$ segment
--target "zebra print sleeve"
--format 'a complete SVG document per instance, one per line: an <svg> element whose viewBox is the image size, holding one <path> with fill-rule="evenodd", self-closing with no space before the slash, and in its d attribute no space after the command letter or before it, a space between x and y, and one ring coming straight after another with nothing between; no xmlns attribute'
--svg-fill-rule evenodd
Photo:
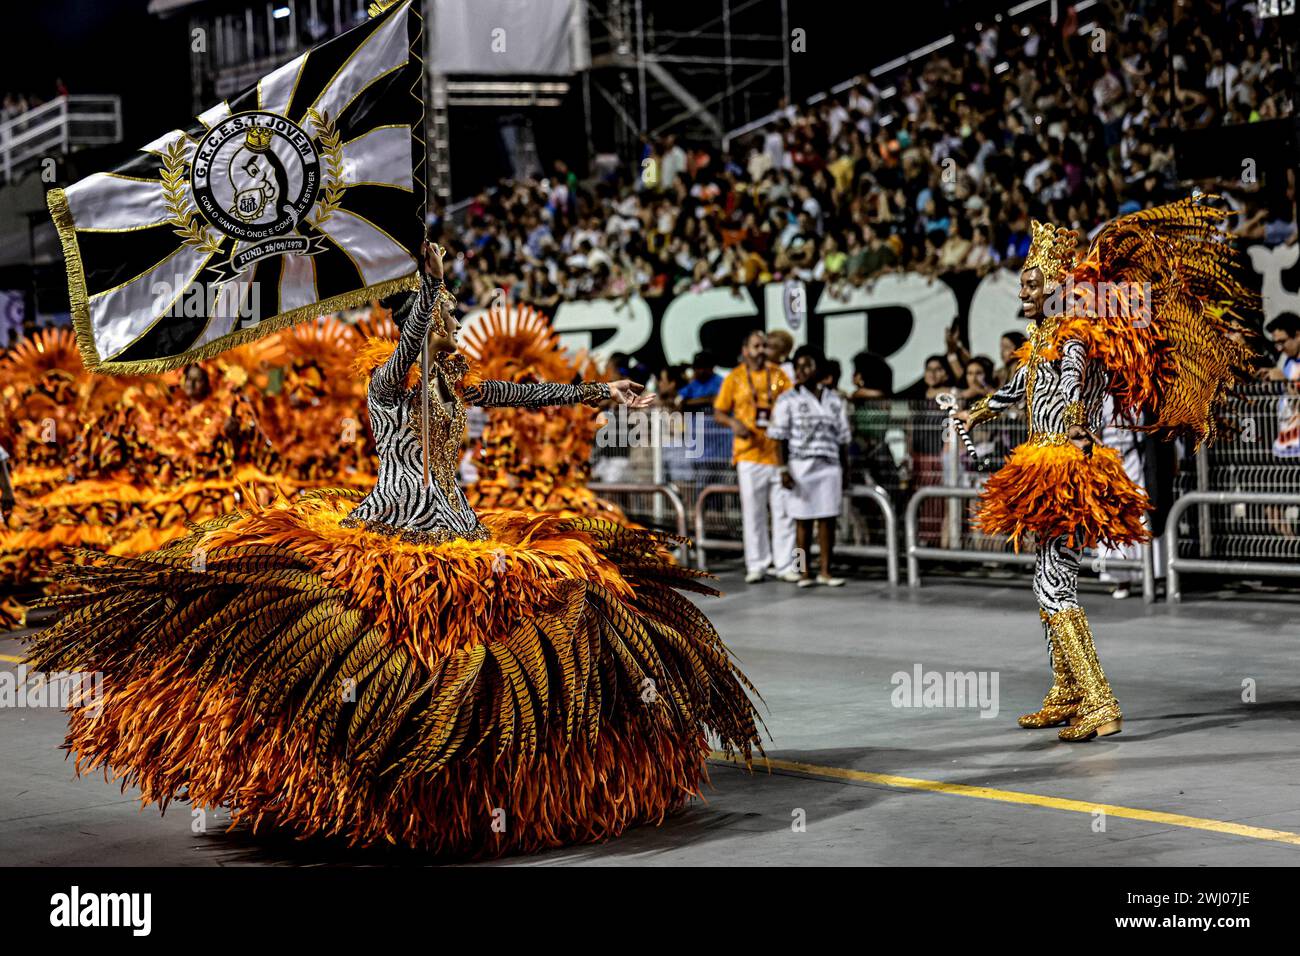
<svg viewBox="0 0 1300 956"><path fill-rule="evenodd" d="M465 388L464 397L465 403L485 407L508 407L539 408L548 406L565 405L601 400L610 398L609 386L604 382L571 384L547 383L527 384L493 380L486 380Z"/></svg>
<svg viewBox="0 0 1300 956"><path fill-rule="evenodd" d="M974 403L970 410L969 423L971 427L995 418L1008 408L1023 400L1025 396L1028 367L1026 363L1021 363L1010 380L994 393Z"/></svg>
<svg viewBox="0 0 1300 956"><path fill-rule="evenodd" d="M1061 349L1061 394L1065 401L1064 418L1064 426L1085 425L1085 408L1082 399L1083 383L1087 359L1087 348L1081 341L1074 339L1064 343Z"/></svg>
<svg viewBox="0 0 1300 956"><path fill-rule="evenodd" d="M392 355L373 375L369 393L381 403L391 405L400 401L409 370L420 355L422 341L427 333L436 303L436 295L443 281L426 274L422 275L421 285L402 327L397 346Z"/></svg>

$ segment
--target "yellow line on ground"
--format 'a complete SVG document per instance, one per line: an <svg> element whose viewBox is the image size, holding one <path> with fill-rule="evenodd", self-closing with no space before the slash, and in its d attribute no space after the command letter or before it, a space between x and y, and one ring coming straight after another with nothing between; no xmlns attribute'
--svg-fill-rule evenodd
<svg viewBox="0 0 1300 956"><path fill-rule="evenodd" d="M24 663L25 658L4 654L0 654L0 661L15 663Z"/></svg>
<svg viewBox="0 0 1300 956"><path fill-rule="evenodd" d="M1082 813L1092 815L1099 811L1108 816L1221 833L1300 846L1300 833L1258 827L1185 815L976 786L846 769L776 759L760 758L754 762L756 769L766 765L769 770L849 782L872 783L895 788L917 790ZM715 762L734 767L743 766L714 750L711 756Z"/></svg>

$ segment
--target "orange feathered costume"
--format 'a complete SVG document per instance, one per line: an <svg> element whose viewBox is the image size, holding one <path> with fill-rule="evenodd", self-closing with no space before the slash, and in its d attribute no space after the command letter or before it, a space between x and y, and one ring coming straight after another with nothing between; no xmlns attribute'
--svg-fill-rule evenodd
<svg viewBox="0 0 1300 956"><path fill-rule="evenodd" d="M1120 457L1113 449L1095 446L1090 456L1072 444L1041 446L1028 442L1014 449L1004 465L990 477L983 490L979 521L983 533L1010 538L1018 547L1024 535L1033 534L1039 541L1065 535L1078 546L1095 547L1099 542L1112 546L1145 542L1150 536L1141 521L1151 506L1147 494L1129 479Z"/></svg>
<svg viewBox="0 0 1300 956"><path fill-rule="evenodd" d="M130 377L91 375L83 369L74 334L68 330L45 330L20 342L0 359L0 443L13 450L17 506L6 527L0 528L0 587L24 588L45 582L46 568L68 547L92 547L127 556L142 553L188 533L185 523L207 520L241 504L250 494L268 502L275 493L329 485L366 486L373 477L364 385L352 375L352 359L363 335L334 318L323 318L239 347L203 364L203 394L185 394L182 370Z"/></svg>
<svg viewBox="0 0 1300 956"><path fill-rule="evenodd" d="M1105 386L1072 396L1079 404L1074 420L1097 432L1102 398L1108 393L1130 426L1167 438L1184 435L1198 442L1212 439L1226 427L1219 415L1236 382L1247 380L1255 352L1245 340L1241 318L1257 299L1237 278L1234 249L1216 227L1226 214L1191 198L1118 218L1099 233L1081 262L1069 270L1048 317L1034 327L1016 355L1030 382L1024 398L1033 405L1032 377L1043 363L1061 361L1063 349L1080 344L1087 359L1087 376L1103 380ZM1080 547L1119 546L1149 540L1142 519L1151 506L1147 495L1125 474L1119 454L1097 443L1089 455L1058 435L1034 435L1013 451L1004 466L989 478L981 495L980 526L987 533L1007 537L1017 544L1030 532L1041 541L1064 535ZM991 417L988 400L973 408L972 423Z"/></svg>
<svg viewBox="0 0 1300 956"><path fill-rule="evenodd" d="M33 668L103 672L103 698L73 707L66 747L76 753L79 773L103 768L161 807L180 797L203 807L230 806L236 821L344 838L355 844L391 843L458 856L488 856L608 838L637 823L659 821L700 790L711 736L748 762L760 739L748 684L708 620L680 591L716 594L701 572L675 566L666 552L673 539L594 517L486 511L480 517L489 539L418 543L344 524L359 493L323 490L238 511L198 526L189 537L135 559L93 554L61 572L77 590L54 601L65 615L31 642ZM370 368L392 353L392 343L373 341L359 351Z"/></svg>

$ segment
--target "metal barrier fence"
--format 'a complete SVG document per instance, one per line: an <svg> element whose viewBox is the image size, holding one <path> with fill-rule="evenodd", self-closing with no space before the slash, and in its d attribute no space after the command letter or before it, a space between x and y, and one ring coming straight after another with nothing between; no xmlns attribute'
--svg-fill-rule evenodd
<svg viewBox="0 0 1300 956"><path fill-rule="evenodd" d="M1213 505L1247 506L1252 505L1275 508L1300 507L1300 494L1232 492L1191 492L1182 496L1174 503L1169 519L1170 551L1167 563L1167 598L1170 603L1179 603L1182 599L1180 573L1185 572L1197 572L1244 577L1287 577L1300 576L1300 568L1295 561L1247 561L1239 559L1189 558L1181 556L1179 536L1180 518L1192 508L1207 509Z"/></svg>
<svg viewBox="0 0 1300 956"><path fill-rule="evenodd" d="M1203 450L1200 454L1183 456L1178 485L1180 497L1192 492L1226 493L1236 496L1232 502L1198 498L1194 510L1179 510L1178 558L1185 558L1300 563L1300 390L1279 383L1253 386L1234 402L1230 417L1240 432ZM1267 502L1252 495L1291 495L1293 500Z"/></svg>
<svg viewBox="0 0 1300 956"><path fill-rule="evenodd" d="M1205 571L1241 577L1300 577L1300 394L1292 385L1262 384L1249 387L1231 406L1229 417L1240 431L1197 453L1177 447L1177 473L1162 493L1175 501L1158 547L1086 553L1082 571L1141 584L1145 601L1154 601L1158 577L1168 574L1171 598L1177 600L1177 571ZM891 582L898 580L899 544L897 515L905 516L901 554L907 559L909 584L917 586L922 561L1032 565L1033 555L1013 553L1004 541L982 534L973 520L972 503L985 479L945 432L945 416L932 401L885 400L857 404L851 413L850 492L837 529L837 555L884 559ZM661 485L674 489L693 522L697 566L706 566L708 552L741 551L742 529L736 473L729 460L729 434L705 414L693 450L661 446L667 432L657 430L652 446L597 448L592 467L598 481ZM1028 433L1023 413L1013 410L974 433L978 450L996 469ZM630 518L665 528L675 517L663 496L645 494L627 504ZM1103 443L1120 447L1133 439L1130 431L1106 430Z"/></svg>
<svg viewBox="0 0 1300 956"><path fill-rule="evenodd" d="M920 587L920 559L942 560L951 562L998 563L1032 566L1036 559L1032 552L1005 551L1001 552L975 551L957 548L928 547L918 544L917 525L917 511L923 501L928 498L973 499L978 497L979 491L973 488L955 488L934 487L919 489L908 503L905 515L905 549L907 557L909 587ZM1156 595L1154 548L1149 544L1141 546L1141 558L1095 557L1086 565L1095 571L1132 571L1141 574L1144 603L1154 603Z"/></svg>
<svg viewBox="0 0 1300 956"><path fill-rule="evenodd" d="M671 507L675 518L675 533L679 538L686 539L688 535L687 521L685 505L676 490L669 485L628 482L626 483L591 483L588 487L601 498L624 495L649 496L666 500ZM680 542L676 548L680 562L690 564L690 555L686 544Z"/></svg>
<svg viewBox="0 0 1300 956"><path fill-rule="evenodd" d="M846 504L860 498L873 501L880 509L884 527L884 540L882 544L836 544L835 553L858 557L884 558L888 582L892 585L898 584L898 555L895 511L887 494L881 487L850 486L845 495ZM712 497L732 496L738 500L740 492L739 485L707 485L697 496L695 511L695 542L697 567L701 570L707 570L707 554L709 550L721 550L738 551L743 549L743 541L727 538L714 538L709 535L705 504ZM815 554L818 549L814 544L812 550Z"/></svg>

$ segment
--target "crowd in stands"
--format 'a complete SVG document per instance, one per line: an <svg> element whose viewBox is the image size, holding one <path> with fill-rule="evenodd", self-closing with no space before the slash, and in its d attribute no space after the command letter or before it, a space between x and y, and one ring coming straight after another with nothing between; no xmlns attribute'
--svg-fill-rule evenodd
<svg viewBox="0 0 1300 956"><path fill-rule="evenodd" d="M452 239L467 255L459 264L473 300L499 287L536 302L638 293L646 296L784 277L860 283L895 268L938 273L1016 263L1027 247L1030 216L1071 225L1086 235L1116 215L1186 194L1190 184L1177 180L1170 131L1187 126L1258 121L1292 113L1295 80L1276 60L1239 4L1214 30L1189 16L1171 30L1163 4L1135 3L1115 22L1097 6L1097 26L1083 35L1073 17L1061 26L992 24L923 61L886 91L865 80L848 91L784 115L722 153L667 138L647 145L640 174L616 171L587 187L561 161L546 180L510 183L474 199ZM1249 241L1296 242L1294 182L1261 187L1236 182L1195 184L1220 187L1239 215L1233 227ZM1167 39L1176 51L1171 64L1162 59Z"/></svg>
<svg viewBox="0 0 1300 956"><path fill-rule="evenodd" d="M883 89L866 79L809 107L785 109L775 121L721 152L667 138L646 145L640 171L614 170L585 184L561 161L541 181L511 182L475 198L460 221L443 224L446 243L459 252L453 271L466 305L489 301L497 290L546 310L561 301L602 297L655 296L789 278L826 281L833 291L870 282L893 269L933 275L1017 266L1028 249L1031 217L1078 228L1083 242L1112 217L1186 195L1192 186L1219 193L1235 214L1230 225L1247 243L1296 243L1295 181L1190 183L1177 178L1172 133L1179 128L1260 121L1293 113L1296 81L1277 61L1272 44L1279 21L1251 19L1251 4L1192 2L1172 25L1167 4L1140 1L1115 7L1097 4L1085 13L1093 26L1085 32L1071 7L1058 26L1043 18L976 25ZM1001 380L1009 359L967 355L959 342L950 341L938 363L962 390L978 390Z"/></svg>
<svg viewBox="0 0 1300 956"><path fill-rule="evenodd" d="M7 122L18 118L27 112L47 102L46 98L38 94L21 92L7 92L0 103L0 122ZM60 78L55 84L54 94L55 98L68 95L68 89Z"/></svg>

